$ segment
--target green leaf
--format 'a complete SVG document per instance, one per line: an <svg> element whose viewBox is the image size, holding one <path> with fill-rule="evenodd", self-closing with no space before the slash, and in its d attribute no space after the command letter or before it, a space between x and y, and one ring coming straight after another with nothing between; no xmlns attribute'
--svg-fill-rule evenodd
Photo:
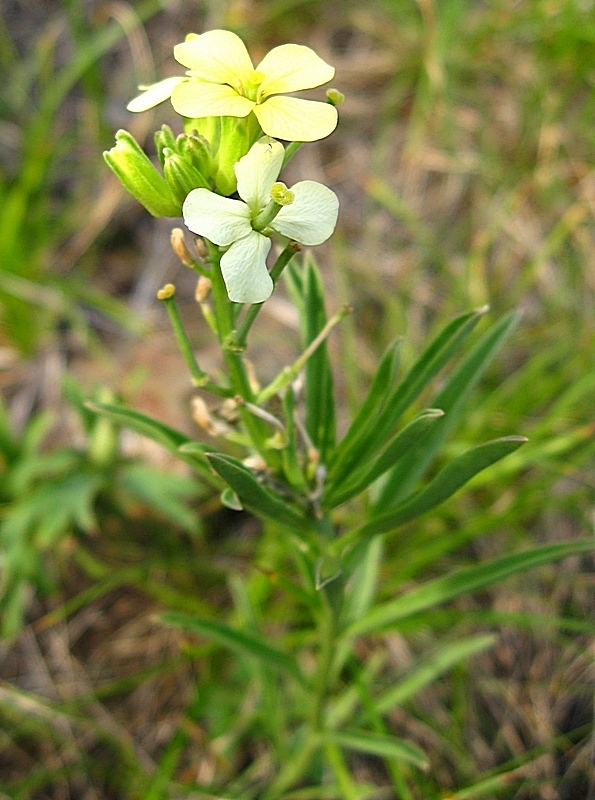
<svg viewBox="0 0 595 800"><path fill-rule="evenodd" d="M513 312L500 320L487 331L432 402L433 407L444 410L444 417L436 424L431 432L399 462L389 475L378 498L377 507L383 509L397 504L408 495L433 459L449 433L461 418L469 396L478 383L493 358L519 319L519 313Z"/></svg>
<svg viewBox="0 0 595 800"><path fill-rule="evenodd" d="M213 468L229 485L239 499L243 507L254 513L302 532L310 530L312 526L310 521L280 496L265 488L251 470L243 465L240 461L230 456L216 453L207 453L207 459Z"/></svg>
<svg viewBox="0 0 595 800"><path fill-rule="evenodd" d="M180 612L168 612L161 616L164 622L181 628L187 632L197 634L223 645L241 655L253 656L264 662L267 667L273 667L292 676L303 686L307 686L307 680L293 657L269 645L257 636L245 634L225 624L212 620L200 618Z"/></svg>
<svg viewBox="0 0 595 800"><path fill-rule="evenodd" d="M333 390L333 380L326 342L323 342L308 360L304 368L306 391L306 428L314 445L320 452L322 461L326 461L326 453L334 446L335 434L335 404ZM286 272L292 297L299 310L302 332L302 347L306 347L312 342L327 323L327 316L325 308L323 282L313 257L309 256L304 259L304 263L301 273L295 261L291 262Z"/></svg>
<svg viewBox="0 0 595 800"><path fill-rule="evenodd" d="M391 440L377 458L357 466L349 477L338 484L328 483L322 500L324 507L333 508L347 501L358 494L389 469L393 467L400 459L405 457L409 450L423 438L434 423L443 416L443 411L439 409L427 409L420 414Z"/></svg>
<svg viewBox="0 0 595 800"><path fill-rule="evenodd" d="M337 483L347 478L357 464L369 459L392 436L402 415L430 381L439 371L462 344L487 310L486 306L478 311L469 312L458 317L446 326L412 367L407 375L385 401L382 408L376 409L371 408L369 415L360 430L350 429L345 439L339 444L329 465L329 481ZM433 403L434 407L446 410L440 403ZM388 375L388 367L382 361L381 366Z"/></svg>
<svg viewBox="0 0 595 800"><path fill-rule="evenodd" d="M402 349L402 339L398 338L391 343L384 353L367 394L353 420L347 432L339 444L330 460L331 467L338 463L350 453L357 441L364 441L369 438L371 430L375 424L375 419L385 406L392 391L398 368Z"/></svg>
<svg viewBox="0 0 595 800"><path fill-rule="evenodd" d="M351 625L346 634L354 636L388 629L395 625L398 621L446 602L460 596L471 593L490 585L500 582L513 575L577 554L590 551L595 547L592 540L548 545L521 552L503 556L481 565L465 568L426 583L393 600L378 605L365 616Z"/></svg>
<svg viewBox="0 0 595 800"><path fill-rule="evenodd" d="M384 549L383 537L377 536L364 542L358 556L357 566L349 581L349 586L345 600L345 621L350 622L359 619L367 613L373 602L377 587Z"/></svg>
<svg viewBox="0 0 595 800"><path fill-rule="evenodd" d="M411 764L421 769L426 769L430 766L427 758L421 749L409 743L387 735L372 733L365 731L329 731L324 734L324 739L333 743L337 744L343 748L359 752L378 756L382 758L391 758Z"/></svg>
<svg viewBox="0 0 595 800"><path fill-rule="evenodd" d="M384 714L396 706L401 705L424 688L432 683L456 664L492 646L497 638L492 634L482 634L449 643L434 654L425 657L423 663L393 687L375 700L374 704L378 713Z"/></svg>
<svg viewBox="0 0 595 800"><path fill-rule="evenodd" d="M213 482L213 476L204 457L204 447L192 440L185 434L140 412L121 406L92 401L88 401L84 405L95 413L105 415L122 427L131 429L162 445L168 450L192 465L202 477L208 481Z"/></svg>
<svg viewBox="0 0 595 800"><path fill-rule="evenodd" d="M525 437L511 436L492 441L478 446L467 451L453 460L425 487L396 507L384 513L373 516L364 524L348 535L349 539L357 540L363 537L388 532L436 507L452 495L468 481L480 472L515 450L527 441Z"/></svg>

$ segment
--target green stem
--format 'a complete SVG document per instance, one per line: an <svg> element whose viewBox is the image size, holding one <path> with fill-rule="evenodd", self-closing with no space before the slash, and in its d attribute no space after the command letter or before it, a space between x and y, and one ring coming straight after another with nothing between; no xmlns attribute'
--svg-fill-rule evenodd
<svg viewBox="0 0 595 800"><path fill-rule="evenodd" d="M291 142L286 147L283 161L282 168L283 169L302 145L302 142Z"/></svg>
<svg viewBox="0 0 595 800"><path fill-rule="evenodd" d="M208 374L201 369L195 358L191 344L181 318L175 296L175 288L172 284L168 284L158 292L157 297L164 303L180 350L192 377L193 384L198 387L206 389L216 395L227 397L231 396L231 391L212 382Z"/></svg>
<svg viewBox="0 0 595 800"><path fill-rule="evenodd" d="M239 412L244 426L254 447L263 457L269 465L276 468L279 462L279 455L265 444L270 437L270 430L264 420L251 413L249 406L255 403L255 398L242 357L235 344L234 317L233 305L228 297L220 266L221 253L215 245L205 239L209 252L209 260L212 266L211 287L217 331L234 396L239 396L245 402L239 405Z"/></svg>
<svg viewBox="0 0 595 800"><path fill-rule="evenodd" d="M234 345L240 350L246 349L247 337L251 327L259 313L264 303L252 304L248 309L234 336ZM293 256L300 251L301 247L297 242L290 242L281 253L270 271L270 276L275 286L281 274Z"/></svg>
<svg viewBox="0 0 595 800"><path fill-rule="evenodd" d="M289 789L302 779L307 772L313 757L319 750L321 745L320 738L317 734L308 736L295 753L293 753L291 759L285 761L277 775L269 787L262 796L262 800L277 800L285 791Z"/></svg>
<svg viewBox="0 0 595 800"><path fill-rule="evenodd" d="M269 385L259 392L257 399L257 403L262 403L269 399L293 382L308 360L328 336L332 329L346 316L353 311L350 306L345 306L332 317L293 364L283 370Z"/></svg>

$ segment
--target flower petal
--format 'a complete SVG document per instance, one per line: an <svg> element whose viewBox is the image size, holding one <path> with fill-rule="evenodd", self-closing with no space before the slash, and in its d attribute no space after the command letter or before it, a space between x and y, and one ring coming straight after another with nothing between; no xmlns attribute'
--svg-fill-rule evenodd
<svg viewBox="0 0 595 800"><path fill-rule="evenodd" d="M144 91L128 103L127 110L134 112L140 112L145 111L153 107L170 98L174 88L187 79L182 76L180 77L170 77L151 85L138 87Z"/></svg>
<svg viewBox="0 0 595 800"><path fill-rule="evenodd" d="M185 224L191 231L207 238L218 245L228 245L252 232L250 221L250 211L247 205L240 201L222 197L202 187L191 191L184 202L182 210Z"/></svg>
<svg viewBox="0 0 595 800"><path fill-rule="evenodd" d="M338 215L339 203L338 199L334 192L324 185L314 181L303 181L292 186L291 190L294 194L294 202L290 205L283 207L272 223L272 227L280 233L304 245L317 245L327 240L331 235L335 227Z"/></svg>
<svg viewBox="0 0 595 800"><path fill-rule="evenodd" d="M274 48L266 55L255 70L264 74L264 79L260 86L261 92L266 96L273 94L294 92L319 86L331 80L335 73L335 69L324 61L311 49L302 45L286 44Z"/></svg>
<svg viewBox="0 0 595 800"><path fill-rule="evenodd" d="M329 135L336 127L338 120L338 115L335 107L327 103L312 101L290 97L275 96L268 99L263 103L254 107L254 112L264 133L272 137L289 141L295 141L306 142L319 140Z"/></svg>
<svg viewBox="0 0 595 800"><path fill-rule="evenodd" d="M233 85L237 90L248 80L253 71L252 61L244 44L238 36L230 31L220 30L213 30L190 38L174 47L174 56L177 61L192 71L193 75L205 81Z"/></svg>
<svg viewBox="0 0 595 800"><path fill-rule="evenodd" d="M248 235L234 242L230 248L221 259L221 269L230 300L240 303L260 303L267 299L273 291L273 283L266 266L266 258L271 247L271 240L256 231L251 231Z"/></svg>
<svg viewBox="0 0 595 800"><path fill-rule="evenodd" d="M235 165L235 171L238 182L238 192L240 196L250 207L254 215L265 207L270 199L270 189L277 179L282 166L284 155L284 147L278 142L268 137L263 137L252 146L246 155L241 158Z"/></svg>
<svg viewBox="0 0 595 800"><path fill-rule="evenodd" d="M175 111L185 117L198 118L213 116L222 116L245 117L250 113L254 106L254 102L237 94L235 90L228 86L215 83L204 83L188 78L173 89L171 101Z"/></svg>

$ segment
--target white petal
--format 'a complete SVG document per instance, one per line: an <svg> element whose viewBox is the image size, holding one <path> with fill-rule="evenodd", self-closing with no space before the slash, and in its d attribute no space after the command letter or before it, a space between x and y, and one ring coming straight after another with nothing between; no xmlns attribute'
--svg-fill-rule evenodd
<svg viewBox="0 0 595 800"><path fill-rule="evenodd" d="M309 142L321 139L329 135L336 127L338 120L338 114L335 107L327 103L306 100L298 98L281 96L275 96L268 99L263 103L254 107L254 112L264 133L272 137L289 141Z"/></svg>
<svg viewBox="0 0 595 800"><path fill-rule="evenodd" d="M191 191L184 202L182 210L185 224L191 231L207 238L217 245L228 245L253 231L250 224L250 211L247 205L240 201L222 197L202 187Z"/></svg>
<svg viewBox="0 0 595 800"><path fill-rule="evenodd" d="M334 77L335 69L324 61L311 49L302 45L286 44L274 48L268 53L256 68L258 72L264 73L265 77L260 87L265 95L294 92L319 86L329 81Z"/></svg>
<svg viewBox="0 0 595 800"><path fill-rule="evenodd" d="M223 116L246 117L251 111L255 103L237 94L235 90L228 86L215 83L200 82L195 79L186 79L183 83L176 87L172 93L172 104L176 112L183 116L193 118L200 118L212 116Z"/></svg>
<svg viewBox="0 0 595 800"><path fill-rule="evenodd" d="M302 244L309 245L317 245L327 240L333 232L337 221L339 202L334 192L324 185L314 181L302 181L291 187L295 197L294 202L290 205L283 207L272 223L272 227L280 233Z"/></svg>
<svg viewBox="0 0 595 800"><path fill-rule="evenodd" d="M128 103L127 110L134 112L140 112L145 111L155 106L168 99L171 95L175 87L187 80L185 77L170 77L149 86L140 86L139 88L144 90L142 94L136 97Z"/></svg>
<svg viewBox="0 0 595 800"><path fill-rule="evenodd" d="M284 148L280 143L268 137L263 137L252 146L246 155L241 158L235 165L235 171L238 182L238 192L241 198L247 202L253 212L257 213L265 207L270 199L270 189L277 179L282 166L284 155Z"/></svg>
<svg viewBox="0 0 595 800"><path fill-rule="evenodd" d="M248 81L253 71L252 61L242 40L235 34L229 31L221 30L214 30L188 39L184 42L174 47L174 56L177 61L192 71L193 75L205 81L228 84L237 89L244 83Z"/></svg>
<svg viewBox="0 0 595 800"><path fill-rule="evenodd" d="M271 246L271 240L259 233L251 231L248 235L234 242L230 248L221 259L221 269L230 300L240 303L260 303L267 299L273 291L273 283L266 266L266 259Z"/></svg>

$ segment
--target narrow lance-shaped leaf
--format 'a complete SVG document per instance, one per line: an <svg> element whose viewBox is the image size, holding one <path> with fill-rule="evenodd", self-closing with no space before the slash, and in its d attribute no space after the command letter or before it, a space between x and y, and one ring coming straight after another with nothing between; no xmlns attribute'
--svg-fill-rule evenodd
<svg viewBox="0 0 595 800"><path fill-rule="evenodd" d="M455 665L488 648L494 644L496 637L491 634L482 634L449 643L436 652L426 657L420 665L398 683L375 700L374 705L378 713L383 714L389 711L397 705L401 705L429 685Z"/></svg>
<svg viewBox="0 0 595 800"><path fill-rule="evenodd" d="M254 635L249 635L217 621L199 618L192 615L179 612L168 612L161 616L164 622L181 628L186 632L198 634L227 647L240 654L252 656L264 662L267 666L276 668L291 675L301 684L307 686L307 681L294 658L284 652L270 646L265 641Z"/></svg>
<svg viewBox="0 0 595 800"><path fill-rule="evenodd" d="M414 765L421 769L427 769L429 765L427 758L422 750L414 745L391 736L363 731L345 730L343 731L329 731L323 735L326 740L337 744L343 748L384 758L391 758Z"/></svg>
<svg viewBox="0 0 595 800"><path fill-rule="evenodd" d="M368 433L375 423L376 417L385 406L394 386L401 356L403 340L399 337L391 343L384 353L373 379L367 394L360 406L347 432L336 449L330 461L331 467L346 457L351 451L356 441L364 441L369 438Z"/></svg>
<svg viewBox="0 0 595 800"><path fill-rule="evenodd" d="M579 553L592 551L594 546L593 541L584 541L559 543L535 548L527 551L505 555L481 565L464 568L440 578L428 582L390 601L376 605L368 614L353 623L345 633L352 636L372 633L388 629L401 620L439 605L460 596L477 591L485 587L502 581L511 576Z"/></svg>
<svg viewBox="0 0 595 800"><path fill-rule="evenodd" d="M405 377L386 401L383 408L374 412L370 421L358 432L352 438L347 447L340 444L329 466L329 480L338 482L348 476L357 462L371 457L393 434L402 415L429 382L434 377L461 345L487 310L486 307L479 310L461 315L446 326L416 362ZM436 402L434 407L445 408Z"/></svg>
<svg viewBox="0 0 595 800"><path fill-rule="evenodd" d="M280 496L265 488L258 480L254 473L233 457L217 453L208 453L207 457L214 470L225 480L237 495L243 507L256 514L287 526L298 531L304 532L311 529L310 521Z"/></svg>
<svg viewBox="0 0 595 800"><path fill-rule="evenodd" d="M204 446L194 442L185 434L140 412L121 406L92 401L88 401L84 405L96 413L106 416L122 427L131 429L160 444L173 453L192 465L203 478L213 483L213 476L204 455ZM187 446L188 450L184 452L182 448Z"/></svg>
<svg viewBox="0 0 595 800"><path fill-rule="evenodd" d="M365 489L375 480L396 464L400 459L405 457L409 450L423 438L434 423L443 416L443 411L439 409L427 409L420 414L391 440L378 457L370 462L365 462L354 467L354 473L338 484L328 483L322 500L324 507L333 508L347 501Z"/></svg>
<svg viewBox="0 0 595 800"><path fill-rule="evenodd" d="M468 481L480 472L515 450L528 440L524 437L513 436L499 439L478 446L467 451L453 460L424 488L393 509L381 514L374 515L364 524L348 535L349 539L357 540L362 537L383 533L392 530L437 506L452 495Z"/></svg>
<svg viewBox="0 0 595 800"><path fill-rule="evenodd" d="M488 366L519 319L518 313L513 312L495 323L480 339L469 355L458 368L437 396L432 402L433 406L444 410L444 416L427 436L402 459L389 474L377 501L377 508L382 509L397 505L414 489L416 484L434 458L449 433L462 417L469 396L478 383Z"/></svg>
<svg viewBox="0 0 595 800"><path fill-rule="evenodd" d="M314 444L320 452L322 461L326 461L326 452L334 446L335 432L335 406L333 390L333 380L326 342L323 342L308 360L304 368L305 384L306 428ZM316 338L327 322L322 281L320 274L312 257L307 257L300 273L295 262L290 265L288 272L292 297L299 310L302 333L302 343L305 348Z"/></svg>

